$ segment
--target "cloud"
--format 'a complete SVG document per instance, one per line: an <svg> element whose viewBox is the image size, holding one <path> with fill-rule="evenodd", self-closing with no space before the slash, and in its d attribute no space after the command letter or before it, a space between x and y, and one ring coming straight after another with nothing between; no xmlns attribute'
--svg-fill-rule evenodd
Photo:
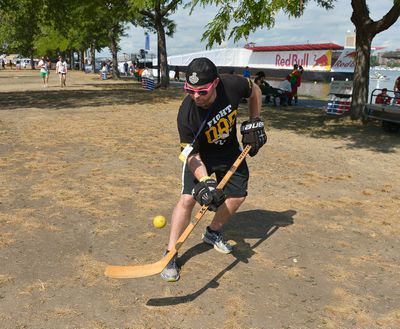
<svg viewBox="0 0 400 329"><path fill-rule="evenodd" d="M261 29L251 34L247 40L239 40L236 44L231 40L224 41L223 47L242 47L248 42L254 42L258 45L275 45L331 42L343 45L346 31L354 31L354 26L350 20L352 12L350 1L346 0L337 0L334 10L326 10L318 6L314 1L310 1L303 16L299 18L289 18L282 13L277 14L275 26L271 29ZM206 42L200 40L206 25L210 22L216 13L216 8L205 8L199 7L189 16L189 9L180 9L171 17L177 23L177 30L174 36L166 39L168 55L182 54L200 51L206 49ZM139 49L144 48L144 29L130 27L128 31L129 36L122 39L120 44L122 53L137 53ZM392 27L376 36L373 41L374 46L384 46L388 49L395 49L399 47L400 43L399 22L396 22ZM386 0L374 1L367 1L370 10L371 18L377 20L387 13L393 4L393 0ZM151 52L156 53L156 35L151 33Z"/></svg>

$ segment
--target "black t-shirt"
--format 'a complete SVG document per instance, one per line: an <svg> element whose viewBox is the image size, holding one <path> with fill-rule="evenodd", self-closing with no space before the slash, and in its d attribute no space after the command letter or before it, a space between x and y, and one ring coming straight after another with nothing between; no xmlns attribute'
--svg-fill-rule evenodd
<svg viewBox="0 0 400 329"><path fill-rule="evenodd" d="M219 84L217 86L217 96L210 108L206 109L198 107L189 95L185 98L180 107L177 120L181 146L182 148L192 143L202 124L205 121L203 128L193 145L193 150L191 154L199 153L217 157L235 153L239 150L239 144L237 139L236 120L238 107L241 99L250 97L252 90L252 85L250 80L236 75L221 75Z"/></svg>

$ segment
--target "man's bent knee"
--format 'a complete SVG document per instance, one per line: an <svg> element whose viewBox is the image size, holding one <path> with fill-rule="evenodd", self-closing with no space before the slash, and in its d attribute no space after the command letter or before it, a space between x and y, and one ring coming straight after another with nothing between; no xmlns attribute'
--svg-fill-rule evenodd
<svg viewBox="0 0 400 329"><path fill-rule="evenodd" d="M238 207L245 201L246 197L228 197L226 201L228 203L232 205L234 205Z"/></svg>
<svg viewBox="0 0 400 329"><path fill-rule="evenodd" d="M180 206L182 206L184 208L193 208L196 202L193 196L188 194L182 194L179 201Z"/></svg>

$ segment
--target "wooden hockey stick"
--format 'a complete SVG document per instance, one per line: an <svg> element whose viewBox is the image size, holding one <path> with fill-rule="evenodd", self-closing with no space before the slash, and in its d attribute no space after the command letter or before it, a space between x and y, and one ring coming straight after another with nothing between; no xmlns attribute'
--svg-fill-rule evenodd
<svg viewBox="0 0 400 329"><path fill-rule="evenodd" d="M111 265L107 266L104 274L108 277L121 279L128 278L136 278L154 275L160 273L164 269L174 256L199 222L207 211L209 207L204 205L196 214L185 230L178 239L173 249L168 252L162 259L157 262L149 264L140 265L115 266ZM218 185L217 188L222 189L245 158L250 150L251 146L247 145Z"/></svg>

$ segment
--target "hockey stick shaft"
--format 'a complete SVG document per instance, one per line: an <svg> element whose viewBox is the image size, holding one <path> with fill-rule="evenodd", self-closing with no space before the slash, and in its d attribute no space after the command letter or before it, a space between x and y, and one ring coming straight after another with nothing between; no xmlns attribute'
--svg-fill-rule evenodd
<svg viewBox="0 0 400 329"><path fill-rule="evenodd" d="M208 210L208 206L204 205L196 214L192 220L178 239L175 245L162 259L155 263L140 265L114 266L110 265L106 267L105 274L107 277L123 279L124 278L136 278L154 275L160 273L165 268L181 247L193 230L203 217ZM223 188L240 165L250 150L251 146L247 145L220 182L217 187L219 189L223 189Z"/></svg>

